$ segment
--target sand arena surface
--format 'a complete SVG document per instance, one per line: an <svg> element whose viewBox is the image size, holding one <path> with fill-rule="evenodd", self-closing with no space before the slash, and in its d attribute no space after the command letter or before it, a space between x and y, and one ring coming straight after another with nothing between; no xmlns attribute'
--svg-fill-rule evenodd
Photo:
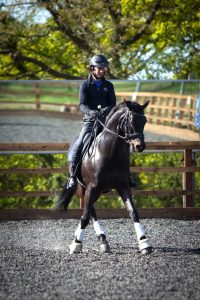
<svg viewBox="0 0 200 300"><path fill-rule="evenodd" d="M72 142L75 136L80 132L82 125L82 121L80 118L75 120L69 117L63 118L54 117L50 116L36 115L18 115L16 111L16 115L0 115L0 143L20 143L27 142L25 143L39 142L43 143L54 142L61 142L68 143ZM173 128L168 131L166 127L159 129L159 126L153 125L147 123L145 131L145 141L172 141L191 140L190 136L186 136L183 132L183 134L177 130L178 129Z"/></svg>
<svg viewBox="0 0 200 300"><path fill-rule="evenodd" d="M61 219L59 220L12 221L0 223L0 299L39 299L91 299L137 299L157 299L200 300L200 220L184 219L142 219L141 221L145 226L147 232L153 243L154 249L152 254L143 257L138 251L138 246L133 225L130 219L99 220L105 230L111 249L111 253L98 253L99 245L91 224L87 227L85 240L82 254L70 255L67 247L73 239L74 232L78 224L78 220Z"/></svg>

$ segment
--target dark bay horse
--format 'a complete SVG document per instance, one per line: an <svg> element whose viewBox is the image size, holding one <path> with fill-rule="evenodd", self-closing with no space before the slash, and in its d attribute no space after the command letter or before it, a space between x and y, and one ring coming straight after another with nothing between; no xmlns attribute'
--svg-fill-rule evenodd
<svg viewBox="0 0 200 300"><path fill-rule="evenodd" d="M113 108L107 117L101 133L96 138L91 145L89 150L84 155L78 175L78 193L80 197L84 198L84 211L77 229L75 232L75 238L70 247L70 254L81 252L84 237L85 229L91 218L93 222L94 229L100 241L100 250L103 252L109 252L110 248L105 234L98 221L95 211L94 205L102 193L115 189L122 199L134 224L135 229L140 251L144 254L152 253L152 246L150 241L146 236L144 226L140 223L138 213L133 203L131 191L129 184L129 161L130 152L141 152L145 149L144 136L143 132L146 121L144 110L148 105L149 101L141 105L135 102L125 100ZM72 197L75 193L76 189L68 189L66 183L59 198L58 205L59 208L63 207L66 209Z"/></svg>

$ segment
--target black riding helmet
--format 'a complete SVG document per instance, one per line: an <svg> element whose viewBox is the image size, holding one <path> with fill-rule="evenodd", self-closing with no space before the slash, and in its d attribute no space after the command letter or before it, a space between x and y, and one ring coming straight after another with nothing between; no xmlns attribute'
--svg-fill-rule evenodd
<svg viewBox="0 0 200 300"><path fill-rule="evenodd" d="M92 57L90 61L90 67L97 67L108 68L109 63L107 59L104 55L96 55Z"/></svg>

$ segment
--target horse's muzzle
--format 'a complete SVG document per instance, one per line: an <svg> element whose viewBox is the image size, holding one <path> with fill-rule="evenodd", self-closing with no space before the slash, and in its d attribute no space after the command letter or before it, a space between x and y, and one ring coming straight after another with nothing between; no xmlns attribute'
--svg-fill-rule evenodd
<svg viewBox="0 0 200 300"><path fill-rule="evenodd" d="M129 142L130 144L130 152L141 152L145 149L145 145L144 141L138 138L136 139L135 139Z"/></svg>

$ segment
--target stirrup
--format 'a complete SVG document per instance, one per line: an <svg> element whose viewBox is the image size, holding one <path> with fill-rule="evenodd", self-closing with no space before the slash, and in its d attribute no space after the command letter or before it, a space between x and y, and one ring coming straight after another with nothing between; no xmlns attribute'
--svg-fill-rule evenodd
<svg viewBox="0 0 200 300"><path fill-rule="evenodd" d="M77 185L77 180L75 176L71 176L71 178L70 176L67 182L67 188L75 188Z"/></svg>
<svg viewBox="0 0 200 300"><path fill-rule="evenodd" d="M137 182L131 178L129 178L129 186L132 188L136 188L137 186Z"/></svg>

